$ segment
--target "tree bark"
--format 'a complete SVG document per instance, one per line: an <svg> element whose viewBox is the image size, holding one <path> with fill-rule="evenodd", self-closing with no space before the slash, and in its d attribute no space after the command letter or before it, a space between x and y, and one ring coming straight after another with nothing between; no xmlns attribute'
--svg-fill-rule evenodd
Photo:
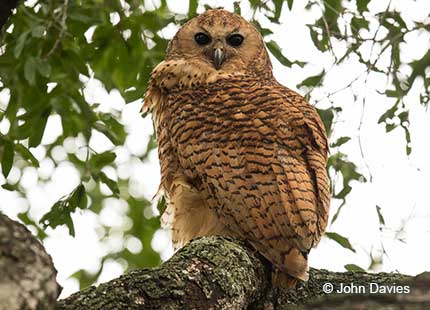
<svg viewBox="0 0 430 310"><path fill-rule="evenodd" d="M8 218L0 213L0 310L29 309L53 309L61 289L56 280L56 272L51 259L44 249L42 245L30 232L25 226Z"/></svg>
<svg viewBox="0 0 430 310"><path fill-rule="evenodd" d="M221 237L210 237L197 239L183 248L168 261L158 268L133 271L119 278L99 286L90 288L59 302L58 309L193 309L212 309L216 308L233 309L244 309L262 298L268 286L268 271L267 266L258 254L241 242L233 239Z"/></svg>
<svg viewBox="0 0 430 310"><path fill-rule="evenodd" d="M134 271L110 282L84 290L60 301L57 309L209 309L378 309L430 309L430 273L415 278L393 273L384 273L372 274L361 272L350 272L342 273L311 269L308 283L300 283L296 289L286 290L272 289L270 282L271 266L265 259L241 241L223 237L205 237L193 241L182 249L159 268ZM339 290L342 284L365 288L365 292L357 294L328 294L323 291L325 283L332 283L334 292ZM379 288L408 288L412 292L401 294L378 294L370 292L370 283Z"/></svg>
<svg viewBox="0 0 430 310"><path fill-rule="evenodd" d="M300 283L296 289L284 290L271 288L271 265L260 255L242 241L225 237L207 237L196 239L179 251L159 268L136 270L96 287L91 287L56 302L60 289L55 280L56 273L51 260L41 245L24 226L7 218L0 214L0 309L92 309L279 309L430 309L430 273L424 273L416 278L394 273L384 273L372 274L361 272L350 272L342 273L311 269L308 283ZM342 287L364 288L364 291L352 294L336 293ZM369 290L373 287L386 290L397 288L397 293L376 293ZM332 283L333 293L324 293L325 283ZM405 292L399 293L399 288Z"/></svg>

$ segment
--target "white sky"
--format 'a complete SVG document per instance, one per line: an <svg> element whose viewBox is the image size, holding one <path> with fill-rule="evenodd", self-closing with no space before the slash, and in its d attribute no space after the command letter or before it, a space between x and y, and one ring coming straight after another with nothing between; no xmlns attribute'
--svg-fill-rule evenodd
<svg viewBox="0 0 430 310"><path fill-rule="evenodd" d="M354 263L366 269L369 264L369 252L379 257L383 247L386 252L380 269L384 271L397 271L408 274L416 274L430 269L430 251L423 251L423 244L430 244L430 213L428 193L430 188L430 143L427 136L430 131L430 115L419 103L419 91L423 81L415 84L411 95L405 99L410 110L412 153L408 158L405 153L405 139L402 129L397 129L387 134L384 127L376 123L380 115L395 103L376 92L385 90L386 78L379 75L371 75L366 86L360 79L351 88L341 92L330 98L344 110L337 121L331 141L341 136L352 136L351 140L339 149L348 155L350 160L358 164L358 169L369 180L369 171L373 181L365 183L353 182L353 189L339 218L328 230L339 233L349 239L357 253L342 248L331 240L323 239L318 248L310 253L310 266L343 272L345 264ZM76 238L70 237L64 227L48 231L50 236L44 243L58 270L58 280L64 288L62 298L79 289L76 281L67 277L79 269L97 271L100 257L112 250L126 246L131 250L139 250L139 244L130 239L125 246L121 242L121 228L129 224L123 215L127 207L125 203L111 199L102 212L100 222L118 232L102 244L98 240L100 225L95 214L87 211L81 211L74 215ZM157 155L155 151L150 154L148 163L140 163L129 156L142 154L145 150L147 140L152 131L152 125L149 117L142 119L139 113L141 101L126 105L117 91L107 93L98 81L91 79L87 81L86 98L90 102L102 102L100 109L105 112L120 113L129 133L125 147L116 149L118 171L106 171L110 177L130 178L129 193L136 197L152 197L158 187L159 171ZM318 17L319 11L305 12L303 1L295 1L292 13L285 8L281 17L281 25L269 26L275 32L273 38L281 46L287 58L311 62L305 69L297 66L286 68L272 58L276 78L291 89L308 75L320 73L321 68L330 69L333 61L330 56L320 54L312 44L306 24L311 23ZM44 158L45 148L41 146L32 150L41 162L41 168L24 168L21 184L26 188L31 206L30 215L37 220L62 196L68 194L79 182L79 177L71 164L65 163L54 169L51 160ZM343 65L330 70L325 81L324 88L315 90L312 99L321 101L316 107L327 108L326 94L342 88L365 70L358 62L349 61ZM430 14L428 1L398 1L392 1L392 7L401 12L404 19L425 20ZM410 35L403 47L406 62L419 58L430 48L430 37L422 35ZM13 218L28 208L28 203L13 193L0 189L0 210ZM67 152L78 151L78 156L85 156L82 139L68 139L54 154L57 159L65 158ZM58 115L50 118L42 144L52 143L62 128ZM152 246L166 258L172 253L166 233L158 230ZM100 283L118 276L123 272L123 266L119 262L110 261L102 272ZM99 134L94 136L90 144L97 152L111 149L113 145L105 138ZM189 8L179 1L168 1L169 8L175 12L186 14ZM372 1L369 7L373 13L385 10L388 1ZM386 229L380 231L375 205L380 206L386 222ZM204 1L214 6L223 6L232 11L232 1ZM15 182L20 176L19 170L13 169L8 179ZM176 31L173 26L162 32L169 39ZM363 111L362 96L366 97L363 123L359 131L360 118ZM333 200L331 211L332 217L341 202ZM7 121L0 122L0 132L5 133L8 129ZM44 179L51 175L52 180L44 184L38 181L38 177ZM8 95L0 92L0 107ZM242 13L249 18L249 8L242 6ZM359 146L360 135L364 158L361 154ZM359 95L357 101L353 101L353 92ZM342 44L336 44L335 49L342 50ZM396 241L396 236L402 238L405 242ZM5 181L0 175L0 185Z"/></svg>

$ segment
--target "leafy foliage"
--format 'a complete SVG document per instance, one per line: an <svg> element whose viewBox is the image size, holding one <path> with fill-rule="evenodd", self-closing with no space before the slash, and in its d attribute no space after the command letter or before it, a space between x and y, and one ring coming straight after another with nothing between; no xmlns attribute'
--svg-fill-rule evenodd
<svg viewBox="0 0 430 310"><path fill-rule="evenodd" d="M87 78L100 80L106 91L116 90L127 103L142 99L151 69L163 59L168 42L163 33L167 28L181 25L188 18L193 17L208 6L197 0L188 0L189 10L186 16L171 13L166 0L158 2L122 0L102 1L89 0L69 1L47 0L19 6L7 25L2 30L0 53L0 93L8 96L5 103L0 102L0 122L9 124L0 136L0 160L2 173L6 181L1 187L26 197L27 193L20 180L12 182L8 177L13 168L39 167L41 160L47 157L57 168L66 161L79 172L79 183L73 191L58 201L40 220L32 218L28 210L18 216L25 224L35 227L40 239L46 238L44 228L65 225L74 236L73 213L79 208L99 215L112 199L128 205L124 215L132 224L121 229L122 239L135 238L141 245L141 250L133 254L127 247L107 254L102 260L99 271L92 275L82 269L73 275L84 287L96 281L108 259L126 260L128 269L158 265L161 256L151 248L151 241L160 224L150 202L144 198L131 195L129 178L116 178L108 171L119 169L117 153L125 146L128 132L117 111L107 112L86 98L85 90ZM401 47L409 33L430 32L430 25L418 22L406 23L401 14L389 6L375 17L368 13L370 0L343 1L339 0L310 0L305 8L320 12L314 23L308 25L310 39L321 54L331 54L335 67L354 57L366 68L365 74L377 73L387 75L387 88L381 92L388 98L395 98L395 104L380 116L378 123L384 125L387 133L399 128L405 132L406 153L411 154L408 106L404 100L417 80L424 79L424 85L420 96L421 104L428 106L430 94L430 52L426 50L420 59L409 62L402 60ZM332 99L334 92L326 95L332 104L318 109L328 133L335 141L331 143L332 152L329 161L328 170L333 179L338 175L342 177L341 182L332 183L334 198L342 201L331 222L337 221L340 211L347 205L348 194L352 191L354 182L367 181L356 164L350 161L342 149L352 138L348 136L336 136L335 123L342 110ZM284 66L290 67L296 64L306 68L309 64L299 59L290 59L274 39L271 26L281 23L283 13L292 9L297 1L269 1L247 0L253 13L252 21L262 34L270 52ZM318 73L308 76L296 86L307 93L307 97L312 103L314 91L323 86L327 72L323 67ZM55 116L61 120L61 134L52 142L42 143L49 119ZM95 134L102 134L112 145L110 150L98 153L89 146ZM67 152L63 160L54 155L72 139L84 141L78 150ZM152 135L143 154L131 156L130 161L145 161L156 145ZM354 251L348 239L331 231L325 235L347 249ZM104 224L101 240L108 239L113 230ZM361 47L372 44L372 52L367 56ZM242 2L235 1L234 12L241 13ZM390 61L388 65L378 61L388 53ZM37 156L36 151L42 145L46 156ZM345 44L345 49L335 50L335 43ZM385 224L382 215L377 208L380 225ZM347 270L360 270L358 266L346 265ZM371 30L370 24L377 22L376 30ZM162 211L164 204L163 199L157 207Z"/></svg>
<svg viewBox="0 0 430 310"><path fill-rule="evenodd" d="M333 232L327 232L326 231L325 236L332 240L336 242L343 247L352 251L352 252L356 252L354 248L352 246L348 239L344 237L337 233Z"/></svg>
<svg viewBox="0 0 430 310"><path fill-rule="evenodd" d="M354 264L347 264L343 267L348 271L355 272L365 272L365 270L359 266Z"/></svg>
<svg viewBox="0 0 430 310"><path fill-rule="evenodd" d="M73 222L71 217L71 213L75 212L76 208L85 209L87 206L87 199L84 185L80 184L71 194L55 203L50 211L42 217L40 221L45 228L49 226L53 228L65 224L69 230L70 235L74 236L75 232Z"/></svg>

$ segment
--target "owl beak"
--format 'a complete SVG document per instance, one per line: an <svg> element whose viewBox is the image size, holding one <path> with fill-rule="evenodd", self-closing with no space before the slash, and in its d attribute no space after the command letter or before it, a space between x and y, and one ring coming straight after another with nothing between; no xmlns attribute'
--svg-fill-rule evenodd
<svg viewBox="0 0 430 310"><path fill-rule="evenodd" d="M220 69L222 64L224 61L224 53L222 49L220 48L215 48L213 54L213 59L215 67L218 71Z"/></svg>

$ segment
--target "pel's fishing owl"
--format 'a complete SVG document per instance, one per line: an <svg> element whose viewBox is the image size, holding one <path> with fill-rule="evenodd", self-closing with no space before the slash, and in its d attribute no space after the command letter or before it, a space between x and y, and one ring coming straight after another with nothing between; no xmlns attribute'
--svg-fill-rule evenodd
<svg viewBox="0 0 430 310"><path fill-rule="evenodd" d="M302 96L278 83L272 73L272 66L261 36L254 26L238 15L219 9L207 11L183 25L171 41L165 59L153 70L142 111L152 110L156 130L161 171L161 189L167 199L167 207L162 217L162 224L172 229L173 244L177 249L196 237L212 235L228 235L245 239L275 266L274 284L293 287L297 279L308 280L307 254L319 241L327 225L330 196L326 167L328 148L326 133L322 122L315 110Z"/></svg>

